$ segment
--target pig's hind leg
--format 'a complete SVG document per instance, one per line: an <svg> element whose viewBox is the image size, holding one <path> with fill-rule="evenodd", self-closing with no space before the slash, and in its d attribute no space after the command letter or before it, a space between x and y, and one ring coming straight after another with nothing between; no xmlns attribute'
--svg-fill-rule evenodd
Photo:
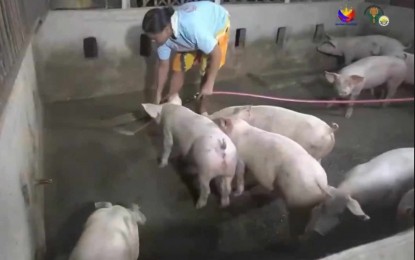
<svg viewBox="0 0 415 260"><path fill-rule="evenodd" d="M399 86L403 83L404 79L400 78L390 78L386 83L387 93L385 97L385 99L389 99L393 98L396 93ZM384 102L382 106L385 108L386 107L391 103L389 102Z"/></svg>
<svg viewBox="0 0 415 260"><path fill-rule="evenodd" d="M235 176L236 174L236 190L233 194L234 196L238 196L242 194L244 191L245 185L244 180L245 176L245 163L240 159L238 159L238 163L237 161Z"/></svg>
<svg viewBox="0 0 415 260"><path fill-rule="evenodd" d="M220 184L221 202L221 207L228 207L230 203L230 199L229 197L231 193L231 185L233 178L233 177L226 176L222 176L221 179Z"/></svg>
<svg viewBox="0 0 415 260"><path fill-rule="evenodd" d="M199 179L198 177L199 183L199 197L196 206L197 209L203 208L207 203L207 201L211 191L210 190L210 184L211 178L212 180L211 174L209 171L203 170L205 171L199 171Z"/></svg>

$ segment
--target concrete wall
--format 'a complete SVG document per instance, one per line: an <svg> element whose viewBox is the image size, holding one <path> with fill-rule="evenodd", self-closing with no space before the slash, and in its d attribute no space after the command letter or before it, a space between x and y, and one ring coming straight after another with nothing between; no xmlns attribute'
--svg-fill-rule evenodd
<svg viewBox="0 0 415 260"><path fill-rule="evenodd" d="M34 259L41 256L44 250L43 197L42 187L35 186L35 180L42 177L42 108L38 94L32 46L29 46L14 84L12 92L8 99L0 118L0 181L1 185L0 192L0 259L4 260L13 259L19 260Z"/></svg>
<svg viewBox="0 0 415 260"><path fill-rule="evenodd" d="M148 58L141 57L139 53L141 28L141 21L148 7L126 10L91 10L69 11L51 11L40 30L36 39L36 59L42 96L46 102L83 98L140 91L151 88L153 75L154 54ZM231 15L231 41L226 64L219 74L219 79L237 76L247 72L255 73L278 69L283 70L313 69L319 71L336 68L335 59L316 53L312 38L317 24L324 24L326 31L338 35L366 34L371 31L390 34L405 42L413 41L413 10L404 10L398 7L384 7L391 20L391 24L387 29L371 25L368 18L363 16L364 8L370 4L362 1L352 1L352 6L357 8L357 26L337 26L337 10L344 6L344 1L326 2L279 4L225 4ZM91 60L83 59L83 37L95 36L99 46L99 58ZM237 28L247 28L247 46L243 49L235 49L233 44ZM278 27L287 27L287 35L284 49L279 49L275 43ZM194 73L189 82L197 78Z"/></svg>

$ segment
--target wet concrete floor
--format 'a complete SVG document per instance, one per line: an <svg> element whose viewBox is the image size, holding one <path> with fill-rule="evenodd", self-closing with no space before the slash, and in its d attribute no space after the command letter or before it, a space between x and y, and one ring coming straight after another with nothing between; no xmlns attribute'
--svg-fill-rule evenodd
<svg viewBox="0 0 415 260"><path fill-rule="evenodd" d="M392 211L373 218L369 224L352 219L337 228L325 238L316 240L304 249L291 250L280 246L286 214L282 202L263 193L253 192L251 188L256 184L250 180L245 195L232 199L230 208L220 209L217 194L211 194L207 206L199 211L195 209L196 190L191 181L171 164L162 170L157 167L157 160L161 138L157 127L153 124L134 136L121 135L108 128L93 128L71 123L112 116L138 109L138 93L83 101L72 101L46 105L45 154L47 176L54 179L54 184L46 188L46 226L48 250L48 259L54 259L58 256L68 255L82 231L82 226L88 215L94 210L92 202L103 201L128 204L137 201L148 220L145 226L140 227L140 259L315 259L354 246L388 236L397 232L392 220ZM278 105L318 116L327 122L336 122L341 126L336 135L336 145L333 151L322 163L328 174L329 183L334 186L340 182L344 173L352 167L388 150L401 147L414 146L414 104L397 104L383 110L377 105L357 105L351 119L344 119L344 109L336 107L327 110L323 105L290 104L245 97L213 96L210 113L225 106L248 104L261 104ZM284 88L274 82L280 82L274 75L262 79L271 84L266 88L245 77L232 81L217 83L216 90L239 91L266 95L296 98L328 98L331 94L330 89L321 78L303 81L296 86ZM413 96L413 88L399 90L398 96Z"/></svg>

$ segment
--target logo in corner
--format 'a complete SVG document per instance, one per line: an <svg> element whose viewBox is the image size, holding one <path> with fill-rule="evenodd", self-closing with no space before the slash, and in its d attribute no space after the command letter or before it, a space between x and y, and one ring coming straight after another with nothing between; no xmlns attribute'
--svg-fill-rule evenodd
<svg viewBox="0 0 415 260"><path fill-rule="evenodd" d="M337 15L341 23L336 23L336 25L355 25L357 24L353 22L355 18L355 11L352 7L348 7L347 4L345 7L338 10Z"/></svg>
<svg viewBox="0 0 415 260"><path fill-rule="evenodd" d="M372 24L376 24L381 22L379 22L380 17L384 16L384 12L383 11L380 7L375 5L370 5L372 6L369 6L365 9L364 14L366 16L368 16ZM387 18L386 16L387 20L389 20L388 17Z"/></svg>
<svg viewBox="0 0 415 260"><path fill-rule="evenodd" d="M379 16L378 23L379 21L379 25L384 26L384 27L388 25L389 25L390 21L389 17L384 15L380 17Z"/></svg>

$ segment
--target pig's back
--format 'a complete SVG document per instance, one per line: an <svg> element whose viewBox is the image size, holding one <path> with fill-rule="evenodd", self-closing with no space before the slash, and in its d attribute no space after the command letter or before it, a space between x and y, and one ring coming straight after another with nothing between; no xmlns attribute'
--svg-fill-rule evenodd
<svg viewBox="0 0 415 260"><path fill-rule="evenodd" d="M366 163L358 165L352 169L346 174L345 179L339 186L339 189L347 192L362 203L369 203L377 201L380 197L384 198L383 203L393 203L402 196L402 192L407 190L414 185L414 148L400 148L398 149L394 149L375 157Z"/></svg>
<svg viewBox="0 0 415 260"><path fill-rule="evenodd" d="M169 127L172 131L173 136L174 140L178 141L178 145L180 146L182 152L185 154L189 151L194 141L199 138L206 135L222 135L226 136L213 121L206 117L198 114L183 106L171 105L169 104L162 108L169 112L164 114L165 118L165 124L169 125Z"/></svg>
<svg viewBox="0 0 415 260"><path fill-rule="evenodd" d="M129 252L135 250L134 254L138 256L138 248L134 247L139 246L137 225L132 219L127 210L115 206L111 208L103 208L96 211L89 217L85 225L85 228L74 250L71 255L70 260L94 260L98 259L107 260L116 259L125 260L136 259L135 255L131 256ZM133 248L129 248L129 244L133 244Z"/></svg>
<svg viewBox="0 0 415 260"><path fill-rule="evenodd" d="M366 76L371 74L367 73L374 70L380 70L382 71L390 67L396 65L401 66L406 62L404 60L396 57L388 56L372 56L363 58L347 66L340 70L340 74L345 75L353 75Z"/></svg>
<svg viewBox="0 0 415 260"><path fill-rule="evenodd" d="M283 140L288 144L289 142L291 148L288 153L290 160L284 164L279 174L279 188L282 192L288 207L306 207L313 206L321 201L324 195L319 187L327 187L327 175L321 164L301 147L294 142L290 143L290 139L285 138L289 140Z"/></svg>
<svg viewBox="0 0 415 260"><path fill-rule="evenodd" d="M253 106L251 110L252 115L249 120L247 120L248 123L263 130L283 135L292 139L295 139L295 135L299 132L295 130L301 129L303 132L309 130L311 131L317 127L323 125L327 125L328 130L330 128L325 122L314 116L297 112L295 111L280 107L274 106L258 105L260 106Z"/></svg>
<svg viewBox="0 0 415 260"><path fill-rule="evenodd" d="M274 157L272 169L276 172L276 183L274 183L282 193L285 200L288 206L296 207L313 205L322 198L322 193L316 184L318 183L324 188L327 184L327 177L325 172L321 165L300 145L289 138L282 135L265 131L256 127L252 127L253 136L258 137L251 140L251 146L257 145L265 148L262 153L258 152L258 156L269 156ZM263 167L261 163L259 170Z"/></svg>
<svg viewBox="0 0 415 260"><path fill-rule="evenodd" d="M373 87L379 85L383 83L387 80L392 77L405 79L406 75L406 64L404 60L396 57L388 56L371 56L359 60L344 68L340 72L340 74L349 76L354 75L361 76L365 78L365 87Z"/></svg>

